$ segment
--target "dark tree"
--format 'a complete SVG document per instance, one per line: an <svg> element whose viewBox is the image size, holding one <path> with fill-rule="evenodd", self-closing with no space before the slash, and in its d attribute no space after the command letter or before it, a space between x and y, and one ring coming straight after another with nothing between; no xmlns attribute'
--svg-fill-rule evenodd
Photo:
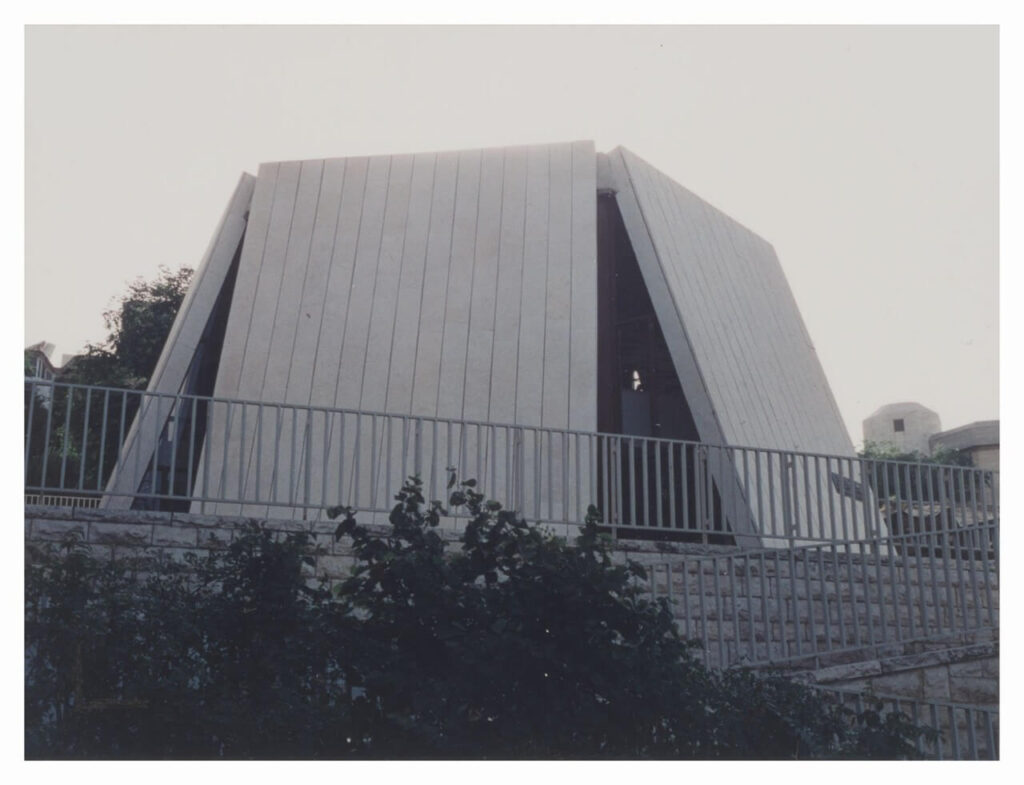
<svg viewBox="0 0 1024 785"><path fill-rule="evenodd" d="M175 273L162 266L157 277L153 282L139 279L129 285L128 290L112 308L102 315L109 334L101 344L88 344L84 354L76 358L61 376L61 381L135 389L144 389L148 383L193 276L193 269L184 266Z"/></svg>

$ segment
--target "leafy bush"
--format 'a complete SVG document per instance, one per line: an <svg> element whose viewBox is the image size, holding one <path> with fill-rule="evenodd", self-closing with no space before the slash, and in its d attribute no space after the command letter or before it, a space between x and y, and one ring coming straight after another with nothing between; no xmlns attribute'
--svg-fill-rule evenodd
<svg viewBox="0 0 1024 785"><path fill-rule="evenodd" d="M421 483L411 479L398 495L383 537L358 524L347 507L328 511L341 520L334 537L348 540L357 562L351 576L332 589L310 574L317 547L311 534L280 535L257 525L241 530L229 548L180 563L156 559L96 560L80 544L30 549L26 593L26 755L31 758L700 758L912 757L919 730L899 716L867 711L858 716L779 676L762 676L742 669L717 673L704 668L678 633L666 603L643 598L644 569L635 563L615 564L593 509L574 547L545 533L477 493L472 479L454 488L449 503L465 507L469 519L454 553L438 529L445 507L423 499Z"/></svg>

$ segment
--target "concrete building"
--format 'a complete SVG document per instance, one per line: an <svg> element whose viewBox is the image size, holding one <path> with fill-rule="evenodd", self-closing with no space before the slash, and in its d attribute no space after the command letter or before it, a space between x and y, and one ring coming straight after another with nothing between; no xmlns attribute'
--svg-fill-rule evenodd
<svg viewBox="0 0 1024 785"><path fill-rule="evenodd" d="M917 452L927 456L930 452L929 439L941 430L939 414L916 402L903 402L883 405L863 421L863 437L865 442L896 447L902 452Z"/></svg>
<svg viewBox="0 0 1024 785"><path fill-rule="evenodd" d="M194 495L221 500L230 489L241 500L273 487L276 499L297 493L343 501L366 490L348 485L341 466L374 464L374 476L395 478L385 456L406 446L374 430L349 434L341 409L447 422L415 437L429 455L452 453L451 438L458 438L457 454L512 455L511 461L480 463L493 488L510 488L510 505L532 496L553 515L581 501L569 475L599 465L593 444L561 433L625 434L851 457L854 449L772 246L623 147L602 155L587 141L527 147L270 163L242 176L182 307L151 381L150 390L311 408L282 423L258 406L246 417L215 405L204 426L211 435L196 459ZM131 494L138 488L170 412L143 406L108 491ZM756 533L755 499L740 489L740 469L724 457L713 469L711 493L744 500L728 517L731 530ZM811 492L775 477L764 484L762 509ZM265 515L266 505L195 502L194 512ZM128 496L110 496L108 506L129 505ZM391 493L373 480L372 494ZM541 440L529 448L522 434ZM517 477L502 476L513 463Z"/></svg>
<svg viewBox="0 0 1024 785"><path fill-rule="evenodd" d="M978 421L959 427L934 434L930 437L929 445L932 452L938 449L956 449L969 455L973 466L986 470L999 471L999 448L1000 440L998 419L987 421Z"/></svg>

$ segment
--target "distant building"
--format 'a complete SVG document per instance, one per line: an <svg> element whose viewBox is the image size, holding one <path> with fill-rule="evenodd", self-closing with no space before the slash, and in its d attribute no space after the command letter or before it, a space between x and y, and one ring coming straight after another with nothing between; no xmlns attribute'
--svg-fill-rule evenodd
<svg viewBox="0 0 1024 785"><path fill-rule="evenodd" d="M969 454L974 466L982 469L999 471L999 420L989 420L979 421L931 435L929 442L931 452L941 449L953 449Z"/></svg>
<svg viewBox="0 0 1024 785"><path fill-rule="evenodd" d="M862 422L864 442L893 446L904 452L918 452L925 455L930 453L929 439L941 430L939 414L916 402L901 402L882 406Z"/></svg>
<svg viewBox="0 0 1024 785"><path fill-rule="evenodd" d="M49 380L56 378L58 369L52 363L50 358L55 347L52 343L42 341L25 348L25 375L34 378Z"/></svg>

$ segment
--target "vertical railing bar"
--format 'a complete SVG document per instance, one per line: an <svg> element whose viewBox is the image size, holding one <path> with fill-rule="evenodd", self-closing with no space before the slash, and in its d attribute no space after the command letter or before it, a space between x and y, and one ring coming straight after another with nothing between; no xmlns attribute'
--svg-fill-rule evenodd
<svg viewBox="0 0 1024 785"><path fill-rule="evenodd" d="M382 438L386 441L385 456L385 481L386 493L390 493L394 487L392 483L392 465L393 461L392 450L394 423L394 417L387 415L382 426ZM404 460L405 448L406 420L402 418L402 468L400 481L404 485L406 477ZM373 473L377 475L379 468L374 461ZM373 506L376 507L377 499L376 493L373 497Z"/></svg>
<svg viewBox="0 0 1024 785"><path fill-rule="evenodd" d="M289 475L287 480L288 494L287 496L289 505L294 508L296 502L296 476L297 450L296 435L298 430L297 409L293 407L289 407L292 413L289 446Z"/></svg>
<svg viewBox="0 0 1024 785"><path fill-rule="evenodd" d="M378 415L371 415L370 446L370 464L368 468L369 478L369 509L376 511L378 510L378 498L377 475L379 463L378 437L377 433Z"/></svg>
<svg viewBox="0 0 1024 785"><path fill-rule="evenodd" d="M709 451L712 447L704 446L701 450L701 464L703 468L703 513L701 520L702 543L706 545L710 543L709 533L714 529L714 483L712 475Z"/></svg>
<svg viewBox="0 0 1024 785"><path fill-rule="evenodd" d="M968 532L965 546L967 550L968 564L968 569L970 576L972 597L974 604L974 627L979 628L984 626L982 615L982 607L978 584L979 580L977 552L982 543L977 526L968 526ZM965 509L965 526L969 510Z"/></svg>
<svg viewBox="0 0 1024 785"><path fill-rule="evenodd" d="M851 538L849 531L847 517L847 504L846 500L847 496L845 492L841 492L839 500L840 517L842 532L842 541L849 542ZM841 458L837 458L837 474L840 479L840 487L852 487L853 480L852 476L848 477L844 477L844 460Z"/></svg>
<svg viewBox="0 0 1024 785"><path fill-rule="evenodd" d="M950 546L954 528L947 514L945 487L945 470L941 467L929 471L930 488L938 484L939 518L941 535L943 571L946 587L947 616L949 629L955 631L957 627L956 618L956 600L952 582L951 566L952 556ZM935 477L935 471L939 471L939 477Z"/></svg>
<svg viewBox="0 0 1024 785"><path fill-rule="evenodd" d="M587 439L588 447L588 457L590 462L589 483L589 490L587 504L591 504L595 500L600 503L598 496L596 487L598 476L598 437L595 435L588 435Z"/></svg>
<svg viewBox="0 0 1024 785"><path fill-rule="evenodd" d="M895 542L892 536L891 516L889 509L891 494L889 479L891 463L883 463L882 487L885 499L886 511L886 528L889 534L888 540L887 557L889 569L889 582L896 637L897 642L903 640L901 616L899 607L900 603L895 564L896 557ZM881 544L882 540L880 535L878 560L882 559L881 550Z"/></svg>
<svg viewBox="0 0 1024 785"><path fill-rule="evenodd" d="M662 462L661 457L663 444L659 441L654 443L655 455L655 467L654 472L655 480L656 520L655 526L662 529L665 525L662 495Z"/></svg>
<svg viewBox="0 0 1024 785"><path fill-rule="evenodd" d="M306 519L307 512L311 506L311 478L313 465L312 456L313 452L312 435L313 431L312 427L315 410L308 407L305 410L306 418L304 438L305 449L304 466L300 468L300 474L304 478L303 485L304 502L303 507L303 520ZM326 420L323 427L326 433Z"/></svg>
<svg viewBox="0 0 1024 785"><path fill-rule="evenodd" d="M795 554L794 549L791 547L787 549L790 575L790 589L792 594L793 606L793 624L796 653L798 657L802 655L802 637L800 625L800 610L797 586Z"/></svg>
<svg viewBox="0 0 1024 785"><path fill-rule="evenodd" d="M929 515L930 524L928 537L929 547L929 561L933 598L937 627L937 631L941 631L943 627L943 617L942 608L938 593L939 589L936 574L936 552L938 548L939 536L937 529L938 523L935 513L935 497L932 479L932 470L926 472L927 480L927 488ZM920 472L922 465L919 460L918 465Z"/></svg>
<svg viewBox="0 0 1024 785"><path fill-rule="evenodd" d="M88 426L90 417L91 389L85 388L86 401L82 432L82 448L79 461L80 465L79 470L78 490L85 490L85 467L87 459L88 449Z"/></svg>
<svg viewBox="0 0 1024 785"><path fill-rule="evenodd" d="M864 597L865 616L867 629L868 641L872 645L878 643L875 632L871 603L870 581L867 562L870 551L867 541L860 541L856 546L860 557L861 567L861 577L863 585ZM865 529L867 529L867 524L865 521Z"/></svg>
<svg viewBox="0 0 1024 785"><path fill-rule="evenodd" d="M430 465L430 499L434 500L438 499L437 479L439 474L437 464L437 456L438 424L436 418L431 421L431 442ZM511 496L507 485L506 490L506 501L510 500Z"/></svg>
<svg viewBox="0 0 1024 785"><path fill-rule="evenodd" d="M283 428L283 420L284 414L280 405L274 404L274 421L275 427L273 456L271 466L271 474L270 491L271 501L276 504L278 500L278 481L280 470L281 433ZM242 404L243 416L246 405Z"/></svg>
<svg viewBox="0 0 1024 785"><path fill-rule="evenodd" d="M561 495L560 493L562 512L561 519L564 523L569 521L569 475L568 473L571 449L570 451L569 435L563 432L559 437L561 449L562 465L562 478Z"/></svg>
<svg viewBox="0 0 1024 785"><path fill-rule="evenodd" d="M686 633L684 637L688 640L692 639L693 631L691 628L691 614L689 584L689 562L684 559L681 563L682 581L682 601Z"/></svg>
<svg viewBox="0 0 1024 785"><path fill-rule="evenodd" d="M961 468L957 474L958 489L961 501L962 527L966 532L963 546L957 545L967 551L967 568L970 579L974 613L974 628L981 627L980 600L977 583L977 574L974 541L976 532L968 525L969 514L966 493L966 484L964 478L967 470ZM965 610L965 624L968 615Z"/></svg>
<svg viewBox="0 0 1024 785"><path fill-rule="evenodd" d="M150 494L153 495L157 493L157 480L159 461L161 425L162 418L161 414L162 404L161 396L149 397L150 405L156 405L156 416L154 419L154 446L152 458L152 470L150 476ZM144 392L140 397L140 405L139 412L149 408L146 404L147 395ZM140 432L142 420L138 413L140 425Z"/></svg>
<svg viewBox="0 0 1024 785"><path fill-rule="evenodd" d="M840 648L844 648L847 643L845 622L843 614L843 604L841 580L841 570L838 553L838 545L832 544L831 550L834 573L833 585L836 593L837 607L837 619L839 628Z"/></svg>
<svg viewBox="0 0 1024 785"><path fill-rule="evenodd" d="M362 467L362 433L364 428L366 416L358 413L354 416L355 422L354 455L350 484L349 495L353 500L350 506L357 508L360 506L360 498Z"/></svg>
<svg viewBox="0 0 1024 785"><path fill-rule="evenodd" d="M345 448L347 416L346 412L340 412L339 417L339 436L338 459L338 485L336 503L343 505L355 505L352 493L351 482L347 495L345 491L345 479L346 453ZM356 433L358 439L359 423L357 415L356 422ZM353 464L358 460L354 450Z"/></svg>
<svg viewBox="0 0 1024 785"><path fill-rule="evenodd" d="M931 721L931 725L935 730L939 731L939 735L935 742L937 759L941 761L945 758L944 749L944 740L942 736L938 716L938 706L934 702L929 705Z"/></svg>
<svg viewBox="0 0 1024 785"><path fill-rule="evenodd" d="M832 647L831 615L828 597L828 587L834 584L830 581L826 582L826 569L824 555L824 546L819 546L815 549L818 558L819 582L824 612L825 637L826 641L825 646L825 651L831 651Z"/></svg>
<svg viewBox="0 0 1024 785"><path fill-rule="evenodd" d="M542 475L542 448L541 441L543 432L535 429L530 429L533 435L534 451L534 508L536 517L541 518L543 514L542 503L541 483Z"/></svg>
<svg viewBox="0 0 1024 785"><path fill-rule="evenodd" d="M969 707L965 707L968 735L968 747L970 760L979 760L975 724L975 712Z"/></svg>
<svg viewBox="0 0 1024 785"><path fill-rule="evenodd" d="M831 538L833 542L839 540L837 525L835 506L835 498L836 492L832 486L832 459L827 457L825 463L826 467L825 471L826 473L825 480L828 497L829 515L831 534ZM840 480L840 489L841 487L841 473L837 470L836 475Z"/></svg>
<svg viewBox="0 0 1024 785"><path fill-rule="evenodd" d="M742 503L745 507L740 514L744 518L748 515L751 509L751 500L749 482L749 469L748 462L749 450L741 447L740 451L743 461L743 498ZM759 529L759 523L755 530Z"/></svg>
<svg viewBox="0 0 1024 785"><path fill-rule="evenodd" d="M36 381L28 382L29 394L29 407L25 422L26 433L25 444L23 481L25 485L30 485L29 467L30 463L32 435L34 422L34 413L36 394ZM46 487L45 476L43 476L38 483L40 487ZM51 400L52 402L53 396L51 391Z"/></svg>
<svg viewBox="0 0 1024 785"><path fill-rule="evenodd" d="M734 636L733 640L734 654L735 659L738 660L740 656L741 642L739 622L739 596L737 592L735 571L736 567L734 557L730 554L727 558L727 567L729 571L729 600L726 604L732 609L733 631Z"/></svg>
<svg viewBox="0 0 1024 785"><path fill-rule="evenodd" d="M789 657L791 653L790 641L787 635L786 628L787 604L784 600L783 591L783 579L781 574L782 570L778 550L772 554L774 563L775 575L775 595L776 613L779 620L780 634L780 644L782 651L783 658Z"/></svg>
<svg viewBox="0 0 1024 785"><path fill-rule="evenodd" d="M68 453L68 440L71 427L71 420L72 400L74 391L71 389L67 389L64 426L63 427L63 437L61 453L61 463L59 487L62 491L65 487L66 468Z"/></svg>
<svg viewBox="0 0 1024 785"><path fill-rule="evenodd" d="M979 546L984 576L984 583L986 602L986 617L990 626L995 626L994 604L991 589L991 584L993 573L988 557L989 543L991 536L987 515L983 507L981 511L982 520L979 520L977 490L977 486L980 478L983 488L984 476L975 472L973 480L972 494L976 528L980 536Z"/></svg>
<svg viewBox="0 0 1024 785"><path fill-rule="evenodd" d="M822 495L822 484L823 476L821 472L820 456L815 455L813 475L815 479L815 488L816 508L820 540L828 540L828 534L824 514ZM825 478L826 486L827 489L827 478Z"/></svg>
<svg viewBox="0 0 1024 785"><path fill-rule="evenodd" d="M722 668L727 667L728 663L726 657L725 643L724 638L725 628L724 611L721 593L721 589L719 575L720 561L717 557L712 557L712 583L715 600L715 610L717 622L718 656L718 667Z"/></svg>
<svg viewBox="0 0 1024 785"><path fill-rule="evenodd" d="M186 478L186 489L185 494L190 497L194 491L194 479L195 438L198 398L192 395L191 400L191 409L189 417L190 428L189 431L189 444L188 459Z"/></svg>
<svg viewBox="0 0 1024 785"><path fill-rule="evenodd" d="M698 558L697 563L697 584L699 608L701 636L701 640L705 653L706 660L709 658L709 653L708 627L705 604L703 570L704 558Z"/></svg>
<svg viewBox="0 0 1024 785"><path fill-rule="evenodd" d="M970 626L967 596L968 592L966 585L962 554L963 550L961 539L964 530L962 526L963 517L957 510L956 480L959 473L956 468L942 469L943 475L943 487L945 492L946 486L945 481L947 474L950 478L950 489L952 498L950 502L951 511L950 530L947 536L955 564L955 569L958 586L956 594L959 600L959 608L961 615L961 629L967 630Z"/></svg>
<svg viewBox="0 0 1024 785"><path fill-rule="evenodd" d="M99 458L97 473L96 491L102 490L103 484L105 460L106 439L107 431L109 425L110 389L104 390L103 411L103 415L101 427Z"/></svg>
<svg viewBox="0 0 1024 785"><path fill-rule="evenodd" d="M930 634L931 623L927 610L927 599L928 587L924 575L924 545L927 537L924 508L923 479L921 475L921 463L915 465L917 483L912 485L908 483L908 488L912 487L910 510L914 511L914 504L917 508L917 528L915 536L918 570L918 580L921 598L921 605L923 618L922 625L922 632L926 635ZM941 629L941 625L936 623L936 633ZM937 614L937 601L934 607ZM931 586L934 590L934 579ZM909 475L910 465L907 469Z"/></svg>
<svg viewBox="0 0 1024 785"><path fill-rule="evenodd" d="M177 470L177 452L180 439L179 436L180 432L179 421L182 416L181 412L183 404L181 395L176 395L172 403L172 407L168 415L168 425L172 428L170 436L171 442L171 460L168 481L168 495L173 496L175 495L174 489Z"/></svg>
<svg viewBox="0 0 1024 785"><path fill-rule="evenodd" d="M847 577L850 590L851 615L853 622L855 646L862 646L862 640L860 628L860 621L857 606L857 598L856 585L854 577L854 552L852 543L848 543L845 547L846 567Z"/></svg>
<svg viewBox="0 0 1024 785"><path fill-rule="evenodd" d="M245 455L245 449L247 438L246 418L248 406L244 403L238 404L241 412L240 419L240 433L238 455L238 501L244 503L245 499L245 486L247 478L248 466L248 456Z"/></svg>
<svg viewBox="0 0 1024 785"><path fill-rule="evenodd" d="M821 524L821 519L818 517L818 529L816 532L811 524L811 480L807 471L808 455L800 455L800 462L804 467L804 514L807 519L807 533L816 538L820 539L824 533L824 528Z"/></svg>
<svg viewBox="0 0 1024 785"><path fill-rule="evenodd" d="M749 659L754 662L757 658L756 645L755 605L751 568L751 557L748 553L742 555L746 591L745 596L747 601L748 615L748 643L746 649ZM740 651L740 641L737 637L737 654L742 659Z"/></svg>
<svg viewBox="0 0 1024 785"><path fill-rule="evenodd" d="M629 524L632 526L638 526L637 511L636 486L636 462L634 452L634 438L626 438L626 443L628 454L629 499L629 507L630 513Z"/></svg>
<svg viewBox="0 0 1024 785"><path fill-rule="evenodd" d="M676 481L675 474L674 457L676 445L670 442L667 446L667 486L669 517L669 528L673 530L677 529L676 516Z"/></svg>
<svg viewBox="0 0 1024 785"><path fill-rule="evenodd" d="M911 700L911 723L915 726L920 726L920 703L916 700ZM918 755L923 757L925 753L924 741L921 733L916 733L914 741L915 745L915 749Z"/></svg>
<svg viewBox="0 0 1024 785"><path fill-rule="evenodd" d="M998 751L996 747L996 740L992 720L992 712L988 710L984 712L987 748L989 755L989 759L994 760L998 760Z"/></svg>
<svg viewBox="0 0 1024 785"><path fill-rule="evenodd" d="M818 625L815 612L815 604L813 600L813 595L811 573L811 548L805 548L801 552L804 570L804 585L806 597L807 613L807 622L806 631L811 652L818 652L817 635Z"/></svg>
<svg viewBox="0 0 1024 785"><path fill-rule="evenodd" d="M324 413L323 421L322 441L323 445L320 473L321 490L319 504L321 511L325 508L329 506L328 499L328 472L330 460L330 452L331 438L333 433L334 413L326 409L322 412ZM340 497L336 502L340 504Z"/></svg>
<svg viewBox="0 0 1024 785"><path fill-rule="evenodd" d="M643 440L638 442L642 450L641 463L641 487L640 491L643 497L643 510L644 516L643 525L647 527L651 526L650 509L650 481L648 461L648 452L652 442L648 440Z"/></svg>
<svg viewBox="0 0 1024 785"><path fill-rule="evenodd" d="M211 450L206 450L205 455L200 458L203 465L202 492L203 498L209 494L210 486L209 487L210 458ZM213 411L215 403L212 400L207 402L205 413L206 422L204 432L207 440L207 444L211 444L213 433L212 423L213 415ZM200 502L200 510L203 515L206 511L206 501Z"/></svg>
<svg viewBox="0 0 1024 785"><path fill-rule="evenodd" d="M953 760L962 760L962 755L959 734L959 730L957 726L956 709L954 706L948 706L948 714L950 721L953 755Z"/></svg>
<svg viewBox="0 0 1024 785"><path fill-rule="evenodd" d="M692 529L690 525L691 521L689 510L690 495L689 470L689 463L687 459L687 445L683 443L680 447L680 483L682 492L681 497L681 511L683 529ZM697 475L696 474L696 461L694 461L694 485L696 486Z"/></svg>
<svg viewBox="0 0 1024 785"><path fill-rule="evenodd" d="M759 554L760 570L760 574L759 578L760 582L761 598L762 624L764 629L765 647L765 660L769 661L772 659L771 652L771 632L772 626L768 608L768 587L766 575L766 562L765 553L762 549ZM756 638L751 640L755 645L756 652Z"/></svg>

